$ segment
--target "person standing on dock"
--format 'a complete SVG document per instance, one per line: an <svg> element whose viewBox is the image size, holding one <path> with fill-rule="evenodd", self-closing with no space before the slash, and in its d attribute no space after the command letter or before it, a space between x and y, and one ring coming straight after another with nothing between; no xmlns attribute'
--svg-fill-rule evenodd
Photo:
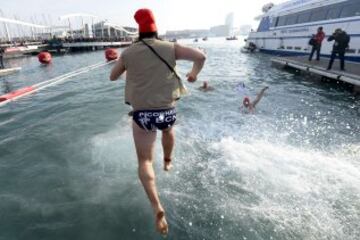
<svg viewBox="0 0 360 240"><path fill-rule="evenodd" d="M5 51L3 47L0 47L0 69L4 69L5 68L3 62L3 56Z"/></svg>
<svg viewBox="0 0 360 240"><path fill-rule="evenodd" d="M133 136L138 159L139 166L138 171L140 180L143 186L153 208L155 216L156 228L161 234L166 235L168 232L168 225L165 216L165 211L160 201L155 182L155 175L153 167L155 145L156 139L157 129L162 131L162 145L164 157L164 170L169 171L172 166L172 153L175 141L175 135L173 127L176 119L175 101L180 98L182 82L174 70L177 60L187 60L193 62L192 70L187 75L188 82L195 82L204 64L206 57L200 50L193 48L183 46L179 44L159 40L154 17L152 11L148 9L140 9L135 13L134 17L139 26L139 40L123 51L112 71L110 77L111 81L117 80L126 70L125 101L130 103L133 108Z"/></svg>
<svg viewBox="0 0 360 240"><path fill-rule="evenodd" d="M335 40L330 60L328 66L327 70L331 70L336 55L338 55L340 60L340 69L345 72L345 53L347 48L349 47L350 37L347 33L340 28L336 29L334 33L328 38L328 41L332 41Z"/></svg>
<svg viewBox="0 0 360 240"><path fill-rule="evenodd" d="M317 31L317 34L313 36L313 37L310 41L310 42L312 45L312 49L311 53L309 57L309 61L311 61L316 50L316 60L319 61L320 59L320 54L322 43L325 37L325 33L323 31L323 27L319 27Z"/></svg>

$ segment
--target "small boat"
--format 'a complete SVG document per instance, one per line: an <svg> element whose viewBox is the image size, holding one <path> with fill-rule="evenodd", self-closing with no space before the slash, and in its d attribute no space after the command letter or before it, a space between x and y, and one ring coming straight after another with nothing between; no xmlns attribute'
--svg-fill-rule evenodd
<svg viewBox="0 0 360 240"><path fill-rule="evenodd" d="M15 58L21 57L25 55L26 54L31 54L35 53L37 54L40 50L38 49L42 47L45 45L31 45L27 46L14 46L5 48L4 55L4 59Z"/></svg>
<svg viewBox="0 0 360 240"><path fill-rule="evenodd" d="M226 37L226 40L237 40L239 39L235 36L230 36L232 37Z"/></svg>
<svg viewBox="0 0 360 240"><path fill-rule="evenodd" d="M17 72L21 70L21 67L16 67L14 68L10 68L0 69L0 76L4 76Z"/></svg>
<svg viewBox="0 0 360 240"><path fill-rule="evenodd" d="M241 50L242 53L251 53L258 52L258 49L255 43L251 42L250 42L244 46Z"/></svg>

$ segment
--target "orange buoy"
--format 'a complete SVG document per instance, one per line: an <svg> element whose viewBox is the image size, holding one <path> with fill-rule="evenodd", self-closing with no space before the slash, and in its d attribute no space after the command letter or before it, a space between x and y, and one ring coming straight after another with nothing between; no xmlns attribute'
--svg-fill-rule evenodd
<svg viewBox="0 0 360 240"><path fill-rule="evenodd" d="M116 60L118 58L118 54L116 49L112 48L108 48L107 50L106 48L105 54L105 58L109 61Z"/></svg>
<svg viewBox="0 0 360 240"><path fill-rule="evenodd" d="M20 89L13 91L4 95L0 96L0 102L1 102L5 101L10 100L17 97L32 91L34 90L34 87L30 86L26 87L24 87Z"/></svg>
<svg viewBox="0 0 360 240"><path fill-rule="evenodd" d="M52 57L50 53L48 52L40 52L38 55L38 59L40 63L44 64L48 64L52 61Z"/></svg>

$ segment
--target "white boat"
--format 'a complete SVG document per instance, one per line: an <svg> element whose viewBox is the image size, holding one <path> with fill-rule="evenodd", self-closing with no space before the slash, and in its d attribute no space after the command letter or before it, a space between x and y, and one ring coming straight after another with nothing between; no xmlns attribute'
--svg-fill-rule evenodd
<svg viewBox="0 0 360 240"><path fill-rule="evenodd" d="M24 56L24 54L27 54L36 53L40 51L40 48L46 46L43 44L41 45L37 45L19 46L10 46L5 48L4 54L4 58L6 59L11 58L15 58Z"/></svg>
<svg viewBox="0 0 360 240"><path fill-rule="evenodd" d="M21 67L16 67L14 68L10 68L0 69L0 76L3 76L11 74L17 72L21 70Z"/></svg>
<svg viewBox="0 0 360 240"><path fill-rule="evenodd" d="M322 44L321 55L328 57L330 56L334 42L328 42L327 37L331 35L335 29L340 28L345 31L351 37L350 46L346 54L346 59L359 62L360 60L360 0L292 0L278 5L268 4L263 7L263 15L259 16L260 23L258 29L249 33L246 45L253 42L261 52L279 55L306 55L310 53L312 47L308 44L312 35L316 33L318 27L322 26L326 36Z"/></svg>

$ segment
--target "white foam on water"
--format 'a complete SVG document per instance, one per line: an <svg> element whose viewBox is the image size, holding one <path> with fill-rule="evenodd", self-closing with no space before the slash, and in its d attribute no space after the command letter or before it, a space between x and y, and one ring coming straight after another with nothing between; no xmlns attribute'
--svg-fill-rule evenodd
<svg viewBox="0 0 360 240"><path fill-rule="evenodd" d="M308 149L303 149L279 143L259 140L248 142L238 141L231 137L226 137L217 142L212 144L213 151L221 153L221 157L217 160L226 163L225 168L241 176L241 181L232 179L232 184L248 191L255 195L254 202L239 201L238 196L231 199L231 195L219 208L231 215L236 219L248 214L253 219L266 219L275 225L274 232L289 231L288 237L302 236L306 239L355 239L360 233L360 165L359 145L352 145L343 150L324 152Z"/></svg>
<svg viewBox="0 0 360 240"><path fill-rule="evenodd" d="M129 187L134 184L138 184L137 173L137 161L132 136L131 126L127 116L117 123L114 128L106 132L95 135L90 141L90 144L88 148L91 153L91 159L89 159L89 165L93 172L87 172L88 178L97 179L96 183L91 190L91 201L96 202L108 202L109 199L115 196L114 194L123 194L125 197L128 193Z"/></svg>

